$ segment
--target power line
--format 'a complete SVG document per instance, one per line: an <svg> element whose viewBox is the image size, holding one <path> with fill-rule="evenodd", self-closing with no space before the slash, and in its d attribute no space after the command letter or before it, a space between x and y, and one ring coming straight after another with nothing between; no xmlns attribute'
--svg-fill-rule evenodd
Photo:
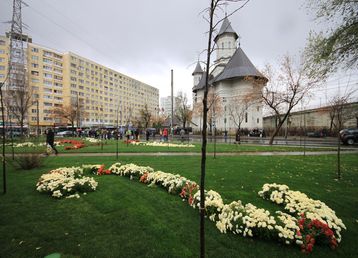
<svg viewBox="0 0 358 258"><path fill-rule="evenodd" d="M93 46L93 45L77 35L52 19L48 16L30 6L29 7L29 8L45 19L49 21L57 26L71 35L75 38L79 40L84 43L92 49L96 51L96 52L100 54L104 57L111 59L111 58L106 55L105 53Z"/></svg>

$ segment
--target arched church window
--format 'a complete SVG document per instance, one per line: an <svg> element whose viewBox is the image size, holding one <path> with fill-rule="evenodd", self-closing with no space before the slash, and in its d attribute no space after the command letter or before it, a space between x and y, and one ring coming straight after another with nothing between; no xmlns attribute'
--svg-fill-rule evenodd
<svg viewBox="0 0 358 258"><path fill-rule="evenodd" d="M222 42L222 49L224 49L224 42Z"/></svg>
<svg viewBox="0 0 358 258"><path fill-rule="evenodd" d="M245 113L245 123L249 122L248 121L248 113Z"/></svg>

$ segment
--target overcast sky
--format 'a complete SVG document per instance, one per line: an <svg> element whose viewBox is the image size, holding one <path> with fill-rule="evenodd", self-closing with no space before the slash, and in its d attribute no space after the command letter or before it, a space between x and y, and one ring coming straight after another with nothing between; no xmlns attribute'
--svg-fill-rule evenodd
<svg viewBox="0 0 358 258"><path fill-rule="evenodd" d="M209 5L209 0L143 0L139 1L109 0L94 1L82 0L29 0L25 2L30 6L23 9L23 21L29 28L24 32L32 36L34 43L64 52L70 51L116 70L160 89L160 96L170 95L170 70L174 69L174 92L182 90L191 97L192 79L191 74L201 51L206 48L208 24L202 17L201 11ZM274 63L286 53L297 54L304 48L310 30L318 30L325 29L323 24L317 25L305 7L303 0L251 0L244 8L229 18L233 29L241 36L241 46L256 67L260 69L267 63ZM326 95L330 96L337 91L338 85L345 86L348 80L358 82L358 77L343 74L328 81L328 90L319 90L313 103L325 102ZM12 8L12 0L0 0L0 16L1 22L11 20ZM10 29L10 24L0 23L0 33L3 34ZM228 14L239 4L232 4L227 7ZM203 61L206 57L202 54L199 58ZM219 18L223 17L224 13L218 13Z"/></svg>

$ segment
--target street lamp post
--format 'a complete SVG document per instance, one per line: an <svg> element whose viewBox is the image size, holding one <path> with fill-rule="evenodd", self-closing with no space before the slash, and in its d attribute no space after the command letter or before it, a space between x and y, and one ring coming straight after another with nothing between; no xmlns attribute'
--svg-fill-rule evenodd
<svg viewBox="0 0 358 258"><path fill-rule="evenodd" d="M216 124L214 120L214 159L216 159Z"/></svg>
<svg viewBox="0 0 358 258"><path fill-rule="evenodd" d="M5 195L7 191L6 174L6 168L5 149L5 141L6 143L5 136L5 117L4 110L3 93L3 89L4 83L0 83L0 93L1 109L2 123L2 127L3 131L2 132L2 157L3 175L3 192Z"/></svg>
<svg viewBox="0 0 358 258"><path fill-rule="evenodd" d="M117 136L116 143L116 160L118 160L119 153L118 155L119 150L118 152L119 146L119 104L116 111L117 111L116 123L117 121L117 127L116 138Z"/></svg>
<svg viewBox="0 0 358 258"><path fill-rule="evenodd" d="M227 135L226 120L226 105L224 108L225 113L224 116L224 133L225 143L227 143Z"/></svg>

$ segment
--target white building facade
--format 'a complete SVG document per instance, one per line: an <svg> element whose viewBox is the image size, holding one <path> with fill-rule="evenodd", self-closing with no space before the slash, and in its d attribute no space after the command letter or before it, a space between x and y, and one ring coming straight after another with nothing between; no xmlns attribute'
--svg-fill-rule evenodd
<svg viewBox="0 0 358 258"><path fill-rule="evenodd" d="M214 68L210 71L209 78L209 84L208 105L209 109L208 116L208 127L223 131L236 131L238 128L243 129L263 129L263 105L261 101L261 93L262 89L268 81L254 66L241 48L237 46L238 35L232 28L229 20L225 18L219 32L214 40L216 45L216 59L214 62ZM204 92L206 76L198 61L196 68L192 74L194 79L193 96L193 105L194 109L193 122L195 130L201 130L202 126L202 101Z"/></svg>

